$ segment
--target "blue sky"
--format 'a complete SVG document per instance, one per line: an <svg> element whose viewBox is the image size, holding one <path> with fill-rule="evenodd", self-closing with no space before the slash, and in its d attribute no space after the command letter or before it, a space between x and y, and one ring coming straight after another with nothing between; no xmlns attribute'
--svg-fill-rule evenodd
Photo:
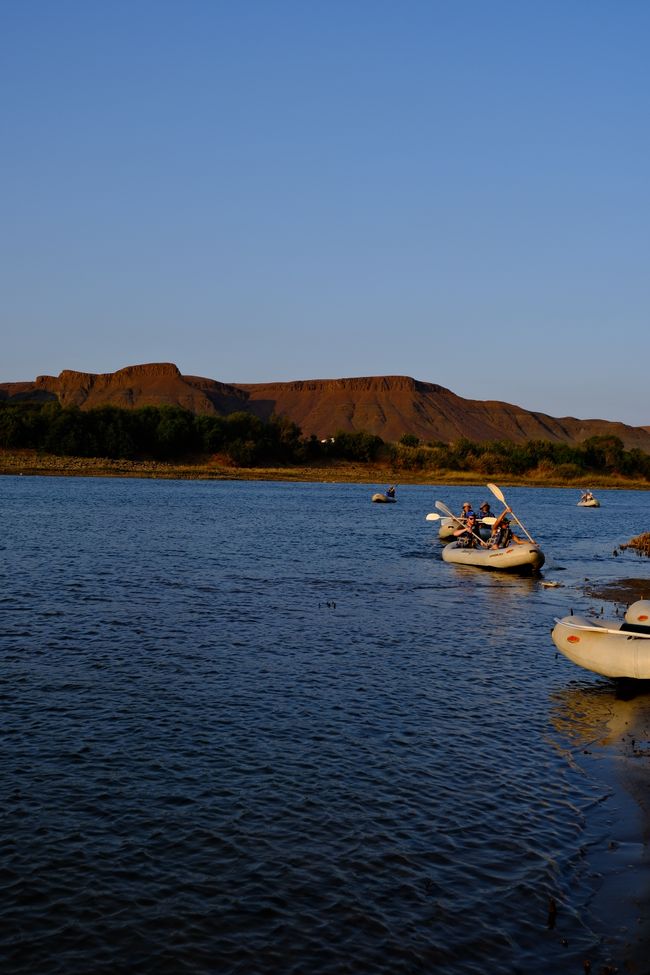
<svg viewBox="0 0 650 975"><path fill-rule="evenodd" d="M503 400L556 416L600 417L650 425L647 375L649 298L650 5L644 0L446 0L227 0L0 0L0 99L3 123L0 281L3 337L0 381L22 380L68 368L103 373L141 362L172 361L184 372L235 383L398 374L440 384L467 398Z"/></svg>

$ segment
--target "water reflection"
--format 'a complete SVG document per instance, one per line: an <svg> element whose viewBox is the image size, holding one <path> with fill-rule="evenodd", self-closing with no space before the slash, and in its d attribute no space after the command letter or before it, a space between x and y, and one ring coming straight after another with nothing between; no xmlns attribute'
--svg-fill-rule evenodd
<svg viewBox="0 0 650 975"><path fill-rule="evenodd" d="M488 570L477 566L448 563L445 567L456 585L470 586L474 589L477 585L488 586L493 591L497 593L514 591L520 593L529 593L537 591L540 587L540 576Z"/></svg>
<svg viewBox="0 0 650 975"><path fill-rule="evenodd" d="M563 689L551 694L552 705L551 718L556 730L575 745L625 746L647 739L650 726L650 681L603 681Z"/></svg>

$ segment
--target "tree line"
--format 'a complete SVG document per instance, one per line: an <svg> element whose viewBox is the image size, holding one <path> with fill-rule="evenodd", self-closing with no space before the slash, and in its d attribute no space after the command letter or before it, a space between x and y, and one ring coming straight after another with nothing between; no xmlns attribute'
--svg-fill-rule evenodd
<svg viewBox="0 0 650 975"><path fill-rule="evenodd" d="M577 445L535 440L520 444L505 440L478 443L463 437L452 443L423 442L408 433L397 443L385 443L380 437L364 432L336 432L327 440L304 436L299 426L284 417L273 417L267 422L252 414L240 411L227 416L197 415L176 406L154 406L130 409L108 406L85 410L56 403L13 403L0 401L0 448L30 448L55 455L172 461L190 460L216 455L240 467L271 465L301 465L339 460L387 463L397 470L415 470L423 472L465 471L480 474L547 475L570 480L593 474L614 474L650 480L650 455L638 449L626 450L622 441L614 436L594 436Z"/></svg>
<svg viewBox="0 0 650 975"><path fill-rule="evenodd" d="M208 455L222 455L225 460L242 467L266 464L302 464L329 458L367 461L375 459L383 441L373 435L342 433L323 442L314 436L304 438L300 427L285 417L273 416L267 423L251 413L237 412L225 416L199 415L175 406L153 406L131 409L108 406L82 410L75 406L62 406L58 403L10 403L0 401L0 448L11 449L30 448L59 456L102 457L114 459L151 459L165 461L191 460Z"/></svg>
<svg viewBox="0 0 650 975"><path fill-rule="evenodd" d="M538 476L551 475L559 479L574 480L588 474L607 474L650 479L650 455L637 448L627 450L619 437L606 435L593 436L576 445L544 440L531 440L521 444L503 440L477 443L463 437L450 445L441 442L422 445L414 436L406 435L393 449L397 460L402 467L473 472L480 474L509 474L521 476L535 472Z"/></svg>

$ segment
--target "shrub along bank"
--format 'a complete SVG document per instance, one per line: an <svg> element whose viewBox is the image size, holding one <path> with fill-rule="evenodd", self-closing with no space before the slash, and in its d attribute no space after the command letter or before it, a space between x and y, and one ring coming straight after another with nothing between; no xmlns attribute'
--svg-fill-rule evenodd
<svg viewBox="0 0 650 975"><path fill-rule="evenodd" d="M591 481L594 486L598 477L650 482L650 456L639 449L626 450L620 438L607 436L591 437L577 446L540 440L517 444L506 440L478 443L462 438L449 445L441 442L423 443L409 433L398 443L386 443L373 434L337 432L323 442L314 436L304 437L298 425L283 417L272 417L268 423L249 413L239 412L227 416L197 415L177 407L147 407L131 410L109 406L85 411L53 403L0 403L0 447L6 451L28 449L58 457L99 458L137 462L151 461L169 464L205 464L210 457L218 456L223 464L239 468L280 467L330 467L339 463L389 469L409 480L429 480L451 472L476 479L497 476L572 483Z"/></svg>

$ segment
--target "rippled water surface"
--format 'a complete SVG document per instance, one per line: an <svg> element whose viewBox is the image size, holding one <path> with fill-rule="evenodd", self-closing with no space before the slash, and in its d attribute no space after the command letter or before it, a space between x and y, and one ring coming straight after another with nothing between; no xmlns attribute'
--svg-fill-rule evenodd
<svg viewBox="0 0 650 975"><path fill-rule="evenodd" d="M11 975L87 973L274 973L516 973L583 972L583 959L618 962L633 935L626 916L603 905L602 886L639 860L634 804L613 786L601 729L625 713L613 686L557 657L549 635L554 616L599 608L584 585L649 572L639 559L612 556L614 547L647 527L644 494L602 491L602 509L578 509L576 490L508 489L508 498L548 558L540 579L501 575L442 563L435 525L423 519L439 497L457 511L466 494L475 505L489 496L484 488L400 487L398 505L371 505L372 486L2 477L1 635L0 958Z"/></svg>

